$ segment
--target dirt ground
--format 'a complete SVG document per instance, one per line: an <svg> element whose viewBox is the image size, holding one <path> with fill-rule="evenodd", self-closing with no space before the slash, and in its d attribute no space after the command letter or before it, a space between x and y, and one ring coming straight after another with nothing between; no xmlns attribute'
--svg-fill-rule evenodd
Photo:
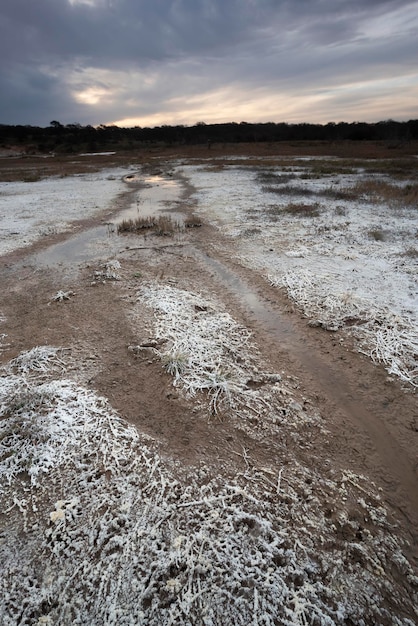
<svg viewBox="0 0 418 626"><path fill-rule="evenodd" d="M1 356L3 362L36 345L54 345L68 349L75 376L107 398L120 414L144 432L158 439L166 453L184 464L204 464L233 471L244 463L242 449L257 467L276 462L277 446L273 439L251 436L224 415L210 419L178 392L152 351L141 350L141 357L131 347L146 344L150 339L151 313L145 309L132 320L132 304L142 283L151 279L165 280L178 287L214 295L238 322L250 329L263 358L273 371L283 372L293 389L295 400L318 411L326 427L327 435L307 433L295 441L285 433L287 456L315 463L326 474L343 467L365 476L381 490L382 497L410 548L410 557L418 559L418 496L417 483L418 461L418 415L416 395L388 375L384 369L353 350L348 341L340 342L335 334L319 328L312 328L293 307L283 292L270 286L256 273L234 262L233 243L208 223L198 228L190 228L179 246L168 238L150 237L145 246L137 243L133 235L124 238L119 256L121 280L100 282L92 276L101 264L84 264L70 274L61 266L42 269L33 262L34 254L70 236L61 234L44 237L31 247L0 257L2 332L7 334L7 348ZM4 180L20 180L26 175L66 174L130 162L164 173L170 168L170 160L179 150L139 155L81 158L35 159L0 159L0 177ZM221 155L222 148L214 146L209 156L207 149L191 149L188 157L203 158ZM71 234L108 219L108 214L97 220L88 219L76 225ZM53 303L52 298L59 289L73 293L68 300ZM193 205L186 193L181 211L193 214ZM129 193L115 201L115 211L130 202ZM303 153L317 153L324 148L304 146ZM252 303L239 295L243 289L254 295ZM273 146L252 150L256 157L263 151L273 153ZM393 155L393 149L379 149L379 156ZM339 152L335 146L328 147L327 154ZM372 152L373 146L365 146L364 151ZM291 145L281 149L292 153Z"/></svg>

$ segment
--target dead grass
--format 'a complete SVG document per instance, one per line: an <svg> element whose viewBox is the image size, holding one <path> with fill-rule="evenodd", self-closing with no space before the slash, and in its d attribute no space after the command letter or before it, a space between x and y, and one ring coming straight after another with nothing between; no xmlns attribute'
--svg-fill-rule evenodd
<svg viewBox="0 0 418 626"><path fill-rule="evenodd" d="M28 172L24 174L23 173L22 180L23 182L30 183L39 182L42 178L42 176L40 172Z"/></svg>
<svg viewBox="0 0 418 626"><path fill-rule="evenodd" d="M202 227L202 222L201 220L198 216L192 215L185 218L184 223L184 228L189 229L187 228L191 228Z"/></svg>
<svg viewBox="0 0 418 626"><path fill-rule="evenodd" d="M360 164L368 173L385 174L396 178L400 180L416 180L418 176L417 160L413 157L404 157L406 156L394 159L384 159L379 161L373 160L366 160Z"/></svg>
<svg viewBox="0 0 418 626"><path fill-rule="evenodd" d="M292 173L283 173L279 174L273 171L262 171L257 174L258 179L262 184L269 185L280 184L284 184L288 183L296 178L296 174Z"/></svg>
<svg viewBox="0 0 418 626"><path fill-rule="evenodd" d="M248 227L250 228L246 228L241 232L241 236L250 238L254 236L262 233L262 229L261 229L257 227Z"/></svg>
<svg viewBox="0 0 418 626"><path fill-rule="evenodd" d="M358 165L355 161L343 159L334 160L336 159L325 160L321 159L316 161L311 161L309 164L308 172L301 176L310 179L321 178L321 177L340 174L347 175L356 173Z"/></svg>
<svg viewBox="0 0 418 626"><path fill-rule="evenodd" d="M380 180L369 180L358 183L353 189L353 192L359 197L365 198L374 202L386 202L393 206L400 207L405 207L418 206L418 184L414 183L403 186L393 184Z"/></svg>
<svg viewBox="0 0 418 626"><path fill-rule="evenodd" d="M283 207L284 212L293 215L300 217L316 217L320 215L320 208L318 203L311 204L295 203L291 203Z"/></svg>
<svg viewBox="0 0 418 626"><path fill-rule="evenodd" d="M275 217L278 219L281 213L283 213L292 215L296 217L318 217L320 214L320 205L317 203L312 204L300 203L289 203L289 204L282 206L275 205L271 206L266 209L266 213L271 217Z"/></svg>
<svg viewBox="0 0 418 626"><path fill-rule="evenodd" d="M336 186L332 186L322 189L318 189L288 185L283 185L279 187L268 185L262 186L262 191L266 193L273 193L282 195L293 196L325 197L326 198L338 200L352 200L356 199L357 195L356 191L351 188L341 188ZM280 177L277 177L277 182L280 183Z"/></svg>
<svg viewBox="0 0 418 626"><path fill-rule="evenodd" d="M411 247L404 252L403 255L404 256L411 258L418 258L418 249L416 248Z"/></svg>
<svg viewBox="0 0 418 626"><path fill-rule="evenodd" d="M176 231L180 231L182 229L180 224L168 216L163 216L155 217L150 216L146 217L139 217L135 219L124 220L118 225L117 230L118 234L125 233L141 233L145 231L150 231L159 236L173 236Z"/></svg>
<svg viewBox="0 0 418 626"><path fill-rule="evenodd" d="M206 166L204 169L209 172L219 172L224 170L226 164L222 162L223 163L217 163Z"/></svg>
<svg viewBox="0 0 418 626"><path fill-rule="evenodd" d="M303 189L299 187L289 185L285 185L278 187L268 185L262 187L262 191L265 193L273 193L281 195L286 195L290 196L297 195L303 195L308 196L315 195L314 190L308 189Z"/></svg>

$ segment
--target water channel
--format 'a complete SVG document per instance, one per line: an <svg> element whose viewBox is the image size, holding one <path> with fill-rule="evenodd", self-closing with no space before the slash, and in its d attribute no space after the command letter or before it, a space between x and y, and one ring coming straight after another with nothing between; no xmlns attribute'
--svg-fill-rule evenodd
<svg viewBox="0 0 418 626"><path fill-rule="evenodd" d="M326 362L316 350L311 350L306 344L306 337L295 326L289 317L273 309L269 304L248 282L237 275L229 264L207 254L204 250L192 246L188 249L198 262L202 263L237 301L242 310L251 316L259 327L268 334L272 341L292 354L300 364L301 376L307 375L316 381L323 393L343 411L357 427L368 433L380 457L389 464L396 478L409 495L410 502L418 505L416 490L416 478L408 460L403 456L401 448L387 430L378 412L365 409L361 401L361 386L347 380L344 368ZM181 222L183 217L178 209L184 188L181 181L173 177L129 175L124 180L131 190L129 206L114 214L108 222L81 232L32 256L25 262L40 268L58 268L67 276L77 273L79 264L102 261L116 256L126 249L132 241L138 242L138 235L121 236L117 234L117 225L124 220L166 214Z"/></svg>
<svg viewBox="0 0 418 626"><path fill-rule="evenodd" d="M118 224L125 220L134 220L139 217L146 217L158 215L169 214L172 219L181 223L183 219L182 214L176 210L182 194L183 189L179 180L171 177L155 176L142 177L138 174L125 176L124 181L127 185L127 191L131 190L131 201L130 205L114 214L106 223L84 230L31 256L28 263L43 269L50 268L60 268L67 275L78 271L77 264L104 260L117 255L125 249L129 240L126 236L119 236L117 230Z"/></svg>

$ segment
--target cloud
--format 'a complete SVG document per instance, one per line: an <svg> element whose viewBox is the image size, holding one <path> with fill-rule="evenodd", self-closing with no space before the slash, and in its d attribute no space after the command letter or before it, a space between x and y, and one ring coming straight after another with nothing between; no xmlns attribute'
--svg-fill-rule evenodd
<svg viewBox="0 0 418 626"><path fill-rule="evenodd" d="M396 0L354 0L349 3L339 0L152 0L16 0L9 0L0 9L0 90L3 95L0 105L0 123L28 123L46 125L51 119L92 124L127 121L148 126L151 119L163 123L192 123L203 118L206 122L238 120L263 121L268 112L271 120L302 121L327 121L331 119L381 119L379 115L402 119L414 117L415 78L416 74L418 9L415 2ZM334 114L337 101L342 109L338 118ZM389 92L396 85L403 90Z"/></svg>

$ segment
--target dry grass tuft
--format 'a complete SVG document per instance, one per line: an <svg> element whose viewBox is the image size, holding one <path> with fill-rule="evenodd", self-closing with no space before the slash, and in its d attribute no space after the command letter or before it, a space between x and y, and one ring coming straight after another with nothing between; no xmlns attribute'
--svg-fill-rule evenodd
<svg viewBox="0 0 418 626"><path fill-rule="evenodd" d="M273 171L261 171L263 172L258 172L257 177L259 181L263 184L268 185L279 184L283 185L288 183L298 177L294 172L286 173L277 173Z"/></svg>
<svg viewBox="0 0 418 626"><path fill-rule="evenodd" d="M311 189L306 188L302 189L301 187L289 185L283 185L279 187L268 185L262 187L263 193L273 193L282 195L293 196L298 195L298 196L302 195L307 196L315 195L315 191Z"/></svg>
<svg viewBox="0 0 418 626"><path fill-rule="evenodd" d="M286 184L279 186L266 185L261 188L264 193L272 193L290 196L304 196L302 197L310 196L323 197L338 200L354 200L357 196L356 191L351 188L343 188L332 186L322 189L314 189L307 187L294 186Z"/></svg>
<svg viewBox="0 0 418 626"><path fill-rule="evenodd" d="M311 204L297 203L290 203L281 208L283 212L293 215L297 217L318 217L320 214L320 207L318 203Z"/></svg>
<svg viewBox="0 0 418 626"><path fill-rule="evenodd" d="M123 233L140 233L148 230L154 232L154 234L161 236L172 236L177 231L181 230L181 225L168 216L163 216L155 217L150 216L146 217L139 217L135 219L124 220L118 225L117 230L118 234Z"/></svg>
<svg viewBox="0 0 418 626"><path fill-rule="evenodd" d="M271 205L265 208L263 212L268 215L269 219L275 221L280 219L283 214L287 214L302 218L307 217L318 217L320 214L320 205L317 203L312 204L300 203L289 203L286 205Z"/></svg>
<svg viewBox="0 0 418 626"><path fill-rule="evenodd" d="M403 207L418 206L418 184L414 183L403 186L396 185L380 180L369 180L358 183L353 190L359 197L363 197L374 202L386 201L390 204L399 207Z"/></svg>
<svg viewBox="0 0 418 626"><path fill-rule="evenodd" d="M193 228L200 227L202 226L202 222L200 218L194 215L187 217L184 221L184 228Z"/></svg>

